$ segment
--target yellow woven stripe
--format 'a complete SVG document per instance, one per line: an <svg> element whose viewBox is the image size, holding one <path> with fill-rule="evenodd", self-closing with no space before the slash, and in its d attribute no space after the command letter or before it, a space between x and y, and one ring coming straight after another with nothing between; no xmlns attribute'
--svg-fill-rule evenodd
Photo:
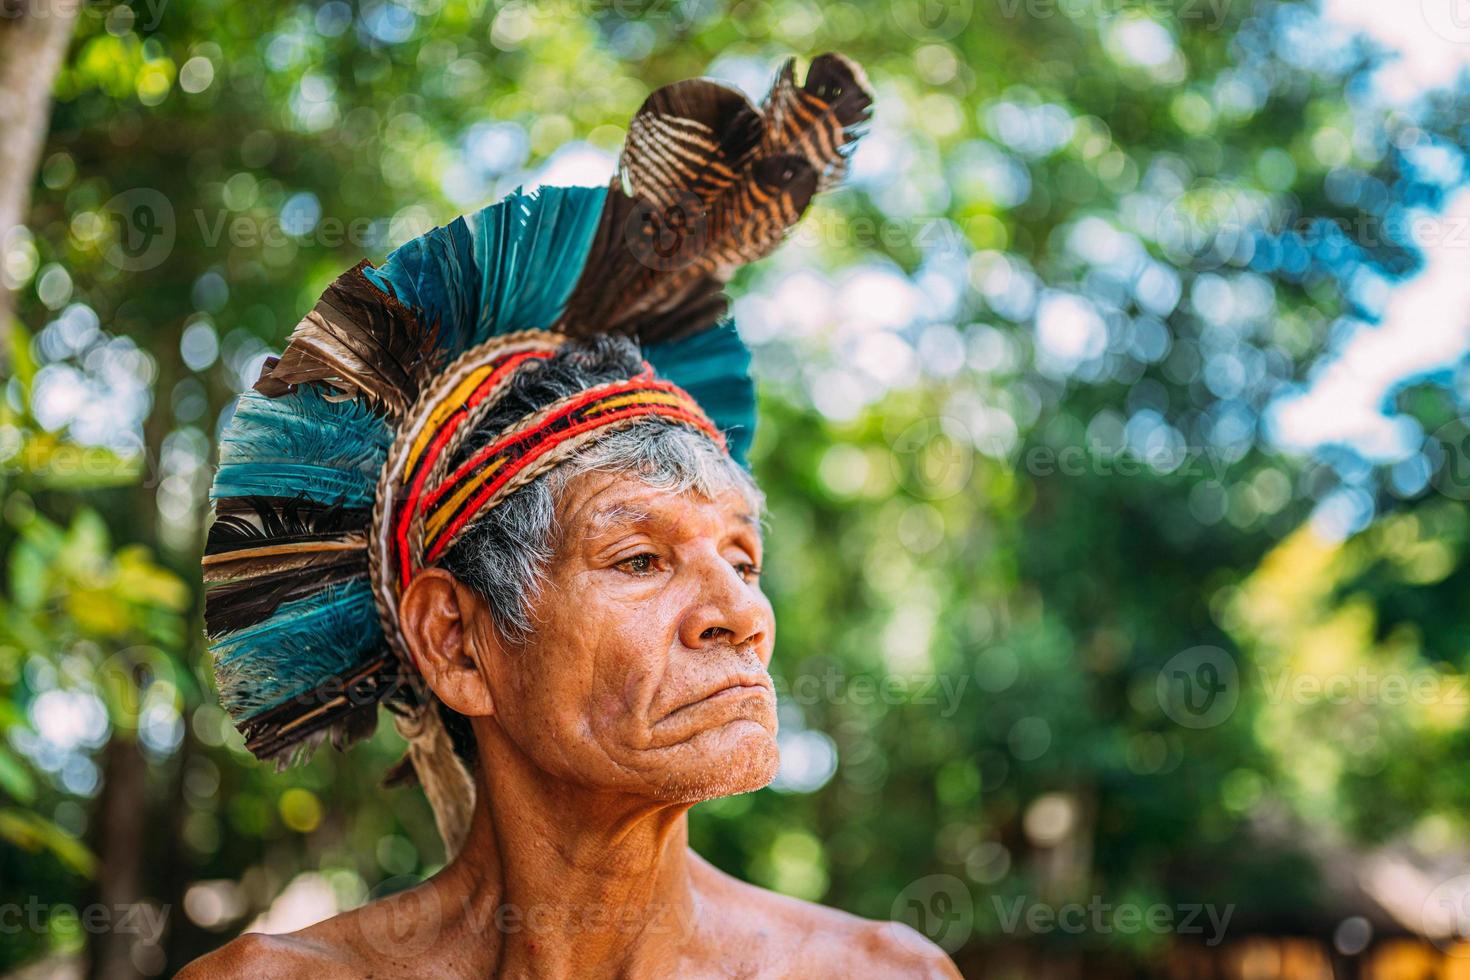
<svg viewBox="0 0 1470 980"><path fill-rule="evenodd" d="M448 497L444 499L426 519L424 527L424 539L426 548L430 546L440 530L450 521L463 503L487 481L491 479L505 461L503 456L497 458L467 479ZM584 418L593 418L605 412L628 406L659 404L687 408L691 405L688 400L671 393L645 391L632 393L593 403L579 410Z"/></svg>
<svg viewBox="0 0 1470 980"><path fill-rule="evenodd" d="M436 509L427 519L425 525L425 545L429 543L443 526L453 515L462 503L497 472L506 461L507 457L498 456L467 480Z"/></svg>
<svg viewBox="0 0 1470 980"><path fill-rule="evenodd" d="M405 484L409 480L420 456L450 414L464 405L467 398L495 369L495 364L487 364L474 370L441 401L430 414L412 445L403 471Z"/></svg>
<svg viewBox="0 0 1470 980"><path fill-rule="evenodd" d="M585 413L589 416L635 404L663 404L677 407L690 405L688 401L671 393L657 392L635 392L630 394L597 403Z"/></svg>

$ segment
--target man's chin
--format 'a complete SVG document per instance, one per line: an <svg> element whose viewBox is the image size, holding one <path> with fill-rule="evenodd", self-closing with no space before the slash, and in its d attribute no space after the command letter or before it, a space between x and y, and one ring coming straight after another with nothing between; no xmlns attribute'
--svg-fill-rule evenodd
<svg viewBox="0 0 1470 980"><path fill-rule="evenodd" d="M779 767L779 752L774 734L758 722L741 719L702 733L682 746L681 758L665 783L665 798L690 803L758 790L766 786L774 779Z"/></svg>

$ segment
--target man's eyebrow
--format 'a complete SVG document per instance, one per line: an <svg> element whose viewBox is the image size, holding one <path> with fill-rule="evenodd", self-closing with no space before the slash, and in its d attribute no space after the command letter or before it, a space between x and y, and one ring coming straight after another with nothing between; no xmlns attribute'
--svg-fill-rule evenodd
<svg viewBox="0 0 1470 980"><path fill-rule="evenodd" d="M639 506L627 504L613 504L593 512L586 520L586 534L590 537L599 536L619 529L657 523L660 519L656 514ZM760 515L742 509L734 515L736 520L759 534L763 529Z"/></svg>
<svg viewBox="0 0 1470 980"><path fill-rule="evenodd" d="M625 504L616 504L596 511L587 519L586 532L589 536L597 536L622 527L646 524L654 521L653 514L642 508Z"/></svg>

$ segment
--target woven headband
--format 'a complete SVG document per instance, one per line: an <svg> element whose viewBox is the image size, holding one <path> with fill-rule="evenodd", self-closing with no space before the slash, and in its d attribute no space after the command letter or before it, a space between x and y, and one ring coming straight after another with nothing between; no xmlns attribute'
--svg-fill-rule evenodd
<svg viewBox="0 0 1470 980"><path fill-rule="evenodd" d="M385 633L397 652L407 660L407 651L397 623L397 602L420 568L436 564L474 522L513 493L609 432L654 416L699 431L727 451L726 438L686 390L656 377L651 363L631 379L603 384L563 397L513 424L451 470L449 464L467 437L498 403L520 370L550 357L567 339L549 331L532 331L494 339L467 352L425 392L396 437L378 487L371 533L374 592Z"/></svg>

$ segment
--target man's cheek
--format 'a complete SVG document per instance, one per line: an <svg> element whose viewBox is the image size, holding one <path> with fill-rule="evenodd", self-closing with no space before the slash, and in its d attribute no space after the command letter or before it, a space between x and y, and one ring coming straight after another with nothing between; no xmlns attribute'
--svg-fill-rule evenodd
<svg viewBox="0 0 1470 980"><path fill-rule="evenodd" d="M628 750L635 751L647 747L651 739L651 728L647 712L621 692L609 691L587 702L585 736L590 736L590 742L601 746L602 751L616 755Z"/></svg>
<svg viewBox="0 0 1470 980"><path fill-rule="evenodd" d="M601 733L615 732L620 726L627 713L624 703L618 696L612 693L607 693L593 699L588 713L590 726L594 732Z"/></svg>
<svg viewBox="0 0 1470 980"><path fill-rule="evenodd" d="M621 664L602 662L596 666L597 682L586 696L587 716L602 727L615 726L627 718L639 714L641 706L646 700L644 676L637 670Z"/></svg>
<svg viewBox="0 0 1470 980"><path fill-rule="evenodd" d="M620 601L607 603L600 608L594 620L599 637L602 655L606 662L615 663L627 669L638 670L641 666L662 658L676 633L678 618L670 603L658 599L648 600L626 598Z"/></svg>

